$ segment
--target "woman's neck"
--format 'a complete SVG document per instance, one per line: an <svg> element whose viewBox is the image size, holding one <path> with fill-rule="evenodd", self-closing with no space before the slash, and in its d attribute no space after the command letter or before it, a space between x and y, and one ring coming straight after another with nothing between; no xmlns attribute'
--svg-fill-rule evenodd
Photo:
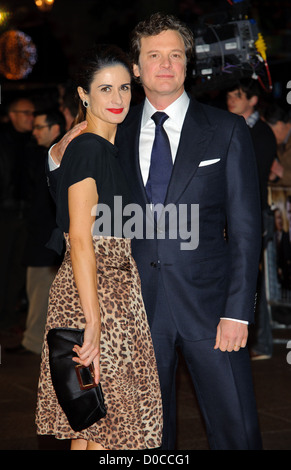
<svg viewBox="0 0 291 470"><path fill-rule="evenodd" d="M90 132L98 135L107 140L113 144L114 144L116 134L117 130L117 124L108 123L104 121L100 120L93 120L90 116L86 116L86 119L88 124L84 132Z"/></svg>

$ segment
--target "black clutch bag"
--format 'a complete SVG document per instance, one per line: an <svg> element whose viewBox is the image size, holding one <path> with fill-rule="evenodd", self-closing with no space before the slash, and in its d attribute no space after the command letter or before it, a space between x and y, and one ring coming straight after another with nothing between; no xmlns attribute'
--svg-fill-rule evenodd
<svg viewBox="0 0 291 470"><path fill-rule="evenodd" d="M47 338L49 349L49 361L52 381L58 401L67 417L71 427L75 431L80 431L90 426L102 418L106 415L106 409L102 390L100 382L97 386L94 382L94 369L92 364L90 367L84 367L76 364L72 358L77 356L72 349L76 344L80 346L83 344L84 329L62 328L53 328L48 333Z"/></svg>

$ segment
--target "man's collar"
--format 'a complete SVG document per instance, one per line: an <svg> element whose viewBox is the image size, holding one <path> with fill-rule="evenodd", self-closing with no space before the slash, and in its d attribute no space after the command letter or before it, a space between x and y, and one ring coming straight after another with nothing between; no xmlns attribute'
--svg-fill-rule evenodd
<svg viewBox="0 0 291 470"><path fill-rule="evenodd" d="M260 112L256 111L252 113L246 120L247 125L251 128L254 127L254 126L259 119L260 118L259 113Z"/></svg>
<svg viewBox="0 0 291 470"><path fill-rule="evenodd" d="M185 90L180 97L163 110L171 119L175 121L182 126L189 104L190 99ZM142 124L141 122L142 127L147 124L148 121L154 113L158 111L150 102L146 97L144 106L142 120Z"/></svg>

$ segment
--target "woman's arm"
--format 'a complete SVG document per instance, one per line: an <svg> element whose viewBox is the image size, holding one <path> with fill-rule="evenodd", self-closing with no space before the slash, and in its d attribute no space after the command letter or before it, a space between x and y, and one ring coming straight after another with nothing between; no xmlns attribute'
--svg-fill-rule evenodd
<svg viewBox="0 0 291 470"><path fill-rule="evenodd" d="M93 361L95 368L95 380L98 384L100 377L99 365L100 349L100 332L101 328L99 304L97 290L97 282L96 261L92 239L91 229L95 219L91 214L92 207L96 205L98 201L98 195L95 180L91 178L87 178L69 187L68 196L69 213L70 221L69 234L71 249L71 258L74 276L86 322L83 347L75 346L74 350L78 355L75 361L87 367Z"/></svg>

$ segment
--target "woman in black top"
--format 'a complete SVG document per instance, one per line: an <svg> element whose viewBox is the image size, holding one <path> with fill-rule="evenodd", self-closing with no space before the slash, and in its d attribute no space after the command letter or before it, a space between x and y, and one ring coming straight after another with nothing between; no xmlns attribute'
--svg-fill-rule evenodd
<svg viewBox="0 0 291 470"><path fill-rule="evenodd" d="M69 144L60 166L56 195L58 230L65 235L66 249L63 263L51 288L46 331L55 327L85 327L83 347L75 346L74 350L77 354L75 361L86 366L94 362L96 384L101 381L107 408L107 416L80 433L72 431L58 403L52 385L49 368L47 342L44 343L39 384L36 422L38 434L54 434L58 439L72 439L71 449L141 449L159 447L161 442L162 412L159 382L152 343L140 289L140 282L136 266L131 254L130 240L113 230L123 224L120 213L115 213L115 197L120 199L123 207L130 201L126 182L118 163L117 152L114 141L118 123L122 122L129 110L131 95L130 83L131 79L130 69L122 53L118 48L102 46L87 59L79 79L78 93L81 101L81 120L85 117L87 124L86 130ZM98 213L99 207L106 208L107 218Z"/></svg>

